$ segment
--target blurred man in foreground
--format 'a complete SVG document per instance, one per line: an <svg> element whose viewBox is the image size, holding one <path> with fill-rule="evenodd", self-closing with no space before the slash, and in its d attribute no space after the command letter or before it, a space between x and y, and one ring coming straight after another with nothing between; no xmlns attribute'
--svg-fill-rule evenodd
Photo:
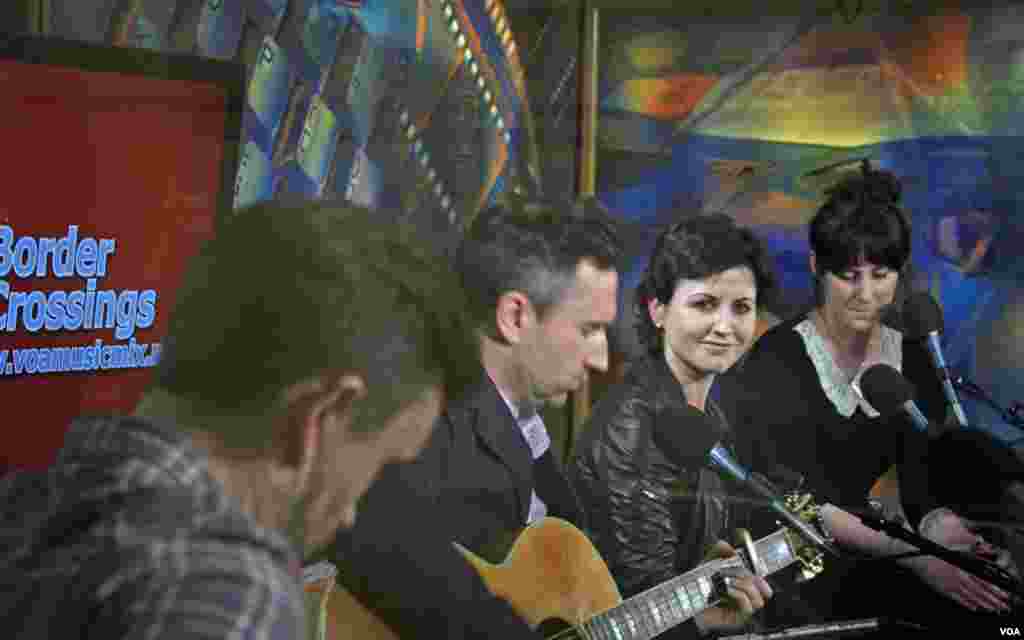
<svg viewBox="0 0 1024 640"><path fill-rule="evenodd" d="M355 505L384 463L416 457L445 403L460 391L463 371L471 372L476 353L458 316L464 305L457 282L443 266L409 242L401 226L379 223L370 212L320 203L295 206L264 204L236 214L192 263L171 321L169 359L132 417L85 417L73 422L55 463L43 473L13 475L0 482L0 611L6 637L26 638L305 638L304 604L299 574L302 556L355 522Z"/></svg>

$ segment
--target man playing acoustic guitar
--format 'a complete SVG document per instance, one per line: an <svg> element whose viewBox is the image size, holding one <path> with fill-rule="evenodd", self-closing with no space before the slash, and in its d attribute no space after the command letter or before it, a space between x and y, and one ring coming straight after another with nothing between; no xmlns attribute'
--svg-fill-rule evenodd
<svg viewBox="0 0 1024 640"><path fill-rule="evenodd" d="M469 298L483 365L478 382L459 402L448 407L421 457L413 463L386 469L366 497L356 528L340 533L333 550L343 584L403 638L536 638L538 633L522 621L529 613L492 595L451 542L483 556L490 545L547 516L556 516L586 531L586 518L550 447L550 439L536 408L544 404L559 406L583 383L588 370L605 370L608 363L606 332L616 313L619 243L605 211L591 201L568 207L513 201L481 212L457 252L456 267ZM703 629L733 628L762 606L771 593L763 579L747 575L734 583L724 603L698 614ZM567 556L552 548L549 565ZM730 556L727 544L718 551Z"/></svg>

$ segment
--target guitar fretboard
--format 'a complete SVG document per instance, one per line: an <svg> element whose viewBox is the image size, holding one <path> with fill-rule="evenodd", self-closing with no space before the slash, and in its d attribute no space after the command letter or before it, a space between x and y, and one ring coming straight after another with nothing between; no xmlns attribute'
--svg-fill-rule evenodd
<svg viewBox="0 0 1024 640"><path fill-rule="evenodd" d="M710 562L625 600L619 605L584 622L581 629L587 638L594 640L648 640L684 622L717 602L713 581L716 574L726 570L750 565L745 551L739 550L738 557ZM765 575L771 574L792 564L797 559L784 530L780 530L754 543L757 553L765 567Z"/></svg>

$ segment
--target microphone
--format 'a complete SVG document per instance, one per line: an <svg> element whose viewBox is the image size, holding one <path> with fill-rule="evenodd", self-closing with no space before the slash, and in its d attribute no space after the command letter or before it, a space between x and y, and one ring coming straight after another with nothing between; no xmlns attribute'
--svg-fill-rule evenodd
<svg viewBox="0 0 1024 640"><path fill-rule="evenodd" d="M769 506L775 511L798 533L812 544L840 557L838 549L809 524L787 508L775 489L760 477L739 464L721 442L721 430L708 416L688 405L683 408L669 410L677 415L666 421L668 428L654 428L653 439L669 460L685 466L696 464L720 471L766 500Z"/></svg>
<svg viewBox="0 0 1024 640"><path fill-rule="evenodd" d="M944 394L953 411L956 418L961 427L966 428L968 424L966 415L957 395L940 343L940 335L944 328L943 311L931 295L926 292L918 292L908 297L905 304L905 330L908 337L917 340L924 339L932 362L939 374Z"/></svg>
<svg viewBox="0 0 1024 640"><path fill-rule="evenodd" d="M919 409L913 399L914 393L912 385L894 368L888 365L880 363L869 367L861 376L860 386L866 400L873 407L883 416L891 415L902 411L910 417L917 430L928 434L930 422Z"/></svg>

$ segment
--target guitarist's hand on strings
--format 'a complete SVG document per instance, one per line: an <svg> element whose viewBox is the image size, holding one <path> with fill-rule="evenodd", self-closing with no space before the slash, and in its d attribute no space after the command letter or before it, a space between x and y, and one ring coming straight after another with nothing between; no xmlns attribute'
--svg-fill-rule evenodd
<svg viewBox="0 0 1024 640"><path fill-rule="evenodd" d="M772 598L772 589L762 577L745 572L741 577L734 578L727 592L728 598L720 604L695 616L695 621L701 632L722 631L732 631L744 629L754 613L764 607L768 599ZM728 558L736 555L735 549L723 540L713 544L705 560Z"/></svg>

